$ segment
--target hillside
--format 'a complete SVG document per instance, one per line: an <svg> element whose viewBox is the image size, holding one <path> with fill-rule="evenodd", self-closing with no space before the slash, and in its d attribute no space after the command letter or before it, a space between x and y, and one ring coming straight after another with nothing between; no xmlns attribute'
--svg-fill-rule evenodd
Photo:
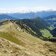
<svg viewBox="0 0 56 56"><path fill-rule="evenodd" d="M44 18L50 25L51 26L54 28L52 29L56 28L56 15L52 15Z"/></svg>
<svg viewBox="0 0 56 56"><path fill-rule="evenodd" d="M7 21L3 22L3 23L0 27L0 48L1 46L0 51L1 49L0 55L3 56L56 56L56 43L51 42L47 41L44 41L40 39L35 37L29 33L25 30L20 27L20 25L18 25L14 22L8 21Z"/></svg>
<svg viewBox="0 0 56 56"><path fill-rule="evenodd" d="M31 19L25 19L19 20L15 20L16 24L20 25L21 28L26 29L26 31L35 36L38 36L39 38L42 37L41 39L46 39L44 38L48 39L53 37L51 33L49 27L50 29L50 25L44 20L38 17L37 18ZM47 33L46 34L46 32L47 32Z"/></svg>

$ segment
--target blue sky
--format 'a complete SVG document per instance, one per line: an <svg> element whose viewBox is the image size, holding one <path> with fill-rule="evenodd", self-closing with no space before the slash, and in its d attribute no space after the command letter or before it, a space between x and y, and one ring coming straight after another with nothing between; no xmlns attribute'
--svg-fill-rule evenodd
<svg viewBox="0 0 56 56"><path fill-rule="evenodd" d="M36 11L49 10L56 10L56 0L0 0L0 13L4 12L3 13L9 12L7 13L12 12L12 13L15 12L27 12L32 11L36 12Z"/></svg>

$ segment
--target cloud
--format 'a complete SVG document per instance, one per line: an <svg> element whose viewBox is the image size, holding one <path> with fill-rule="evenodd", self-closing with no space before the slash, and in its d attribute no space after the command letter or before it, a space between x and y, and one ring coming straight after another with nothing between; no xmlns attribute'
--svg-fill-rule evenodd
<svg viewBox="0 0 56 56"><path fill-rule="evenodd" d="M17 12L22 13L29 12L33 12L45 10L50 10L51 8L44 7L38 6L40 7L24 7L12 8L0 8L0 13L16 13ZM53 10L55 10L54 8Z"/></svg>

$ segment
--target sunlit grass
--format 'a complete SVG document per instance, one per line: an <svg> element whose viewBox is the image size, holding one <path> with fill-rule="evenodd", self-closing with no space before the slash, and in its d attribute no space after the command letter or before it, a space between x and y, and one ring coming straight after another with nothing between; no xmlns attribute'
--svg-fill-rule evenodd
<svg viewBox="0 0 56 56"><path fill-rule="evenodd" d="M12 35L6 32L0 32L0 37L4 38L15 43L20 45L24 45L24 43L23 42Z"/></svg>
<svg viewBox="0 0 56 56"><path fill-rule="evenodd" d="M44 30L40 30L44 38L45 37L49 39L53 37L51 33L46 29L42 29Z"/></svg>

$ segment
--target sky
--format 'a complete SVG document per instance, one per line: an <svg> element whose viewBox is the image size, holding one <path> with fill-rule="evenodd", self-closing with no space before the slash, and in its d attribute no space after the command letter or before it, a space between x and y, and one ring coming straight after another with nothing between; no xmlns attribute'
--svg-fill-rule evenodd
<svg viewBox="0 0 56 56"><path fill-rule="evenodd" d="M35 12L39 11L52 10L56 10L56 0L0 0L0 13L13 13L17 12L21 13L26 12Z"/></svg>

